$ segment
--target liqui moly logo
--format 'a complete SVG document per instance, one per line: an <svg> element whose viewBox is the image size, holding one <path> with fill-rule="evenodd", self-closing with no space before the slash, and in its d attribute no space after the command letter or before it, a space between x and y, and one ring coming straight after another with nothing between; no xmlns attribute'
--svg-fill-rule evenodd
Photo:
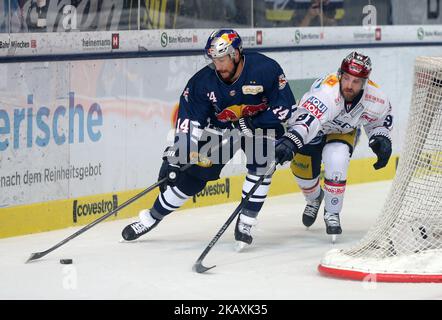
<svg viewBox="0 0 442 320"><path fill-rule="evenodd" d="M327 110L327 108L324 103L316 97L312 96L313 97L308 98L308 100L303 103L302 106L304 108L313 114L316 118L320 119L325 111Z"/></svg>

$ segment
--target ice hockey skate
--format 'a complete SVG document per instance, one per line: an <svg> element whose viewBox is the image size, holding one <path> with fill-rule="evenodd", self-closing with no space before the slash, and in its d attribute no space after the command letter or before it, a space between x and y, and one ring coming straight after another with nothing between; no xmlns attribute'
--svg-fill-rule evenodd
<svg viewBox="0 0 442 320"><path fill-rule="evenodd" d="M330 213L326 211L325 211L324 215L324 219L326 226L326 233L332 236L332 243L336 242L337 235L341 234L342 232L339 215L338 213Z"/></svg>
<svg viewBox="0 0 442 320"><path fill-rule="evenodd" d="M143 235L147 233L158 225L161 220L158 220L152 217L149 210L145 209L147 210L142 210L139 214L139 221L135 221L124 228L122 232L122 236L124 241L133 241L137 239Z"/></svg>
<svg viewBox="0 0 442 320"><path fill-rule="evenodd" d="M257 219L240 214L237 220L234 234L236 242L235 245L235 250L238 252L242 251L245 248L249 246L253 242L253 238L251 234L251 230L252 226L256 225Z"/></svg>
<svg viewBox="0 0 442 320"><path fill-rule="evenodd" d="M315 222L317 215L324 197L324 192L321 187L319 196L311 202L307 204L305 208L303 213L302 220L303 224L308 228Z"/></svg>

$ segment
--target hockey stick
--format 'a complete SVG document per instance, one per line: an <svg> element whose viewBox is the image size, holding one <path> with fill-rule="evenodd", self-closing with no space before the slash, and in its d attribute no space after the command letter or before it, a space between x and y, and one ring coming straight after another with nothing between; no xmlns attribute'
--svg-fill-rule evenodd
<svg viewBox="0 0 442 320"><path fill-rule="evenodd" d="M167 178L163 178L128 200L116 208L99 218L84 227L76 232L45 251L33 253L31 255L25 263L31 262L31 261L39 259L70 241L99 223L140 198L148 193L163 183L167 180ZM227 143L227 140L223 140L220 144L217 145L210 151L215 152L220 148ZM191 167L194 163L191 162L187 164L180 168L181 172L186 170Z"/></svg>
<svg viewBox="0 0 442 320"><path fill-rule="evenodd" d="M217 266L215 265L210 267L206 267L202 264L203 260L209 252L232 222L239 213L244 206L248 201L249 199L262 183L264 179L274 171L276 167L276 162L272 161L271 165L264 175L261 176L252 188L241 201L240 203L212 240L202 253L194 264L192 270L198 273L203 273Z"/></svg>
<svg viewBox="0 0 442 320"><path fill-rule="evenodd" d="M24 263L39 259L44 256L58 248L91 228L102 221L106 219L120 210L137 200L151 191L163 183L167 180L167 178L163 178L144 190L128 200L116 208L99 218L84 227L47 250L42 252L32 253L28 260Z"/></svg>

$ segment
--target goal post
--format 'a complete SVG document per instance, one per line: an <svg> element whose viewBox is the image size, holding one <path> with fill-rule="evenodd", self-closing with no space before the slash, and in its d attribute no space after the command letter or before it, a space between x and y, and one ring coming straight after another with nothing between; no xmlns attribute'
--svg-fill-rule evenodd
<svg viewBox="0 0 442 320"><path fill-rule="evenodd" d="M400 157L396 175L380 215L373 226L358 244L348 249L335 249L327 252L322 259L318 268L322 274L346 279L388 282L442 282L442 57L418 57L415 62L412 100L403 148Z"/></svg>

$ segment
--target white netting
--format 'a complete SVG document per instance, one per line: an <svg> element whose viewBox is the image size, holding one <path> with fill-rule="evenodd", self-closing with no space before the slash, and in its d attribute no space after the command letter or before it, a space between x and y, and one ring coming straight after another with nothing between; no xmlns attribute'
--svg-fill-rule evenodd
<svg viewBox="0 0 442 320"><path fill-rule="evenodd" d="M390 191L381 214L374 225L363 239L355 247L345 250L334 250L326 254L320 265L335 268L373 273L399 273L442 274L442 86L442 58L420 57L416 59L413 93L409 119L402 153L399 159L399 166Z"/></svg>

